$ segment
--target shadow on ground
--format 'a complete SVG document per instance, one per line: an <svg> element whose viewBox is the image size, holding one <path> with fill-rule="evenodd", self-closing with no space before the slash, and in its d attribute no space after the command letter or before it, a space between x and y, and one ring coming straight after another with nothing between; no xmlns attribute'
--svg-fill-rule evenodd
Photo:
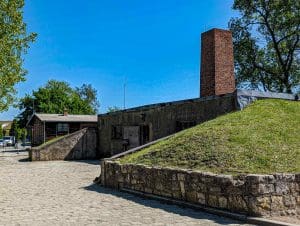
<svg viewBox="0 0 300 226"><path fill-rule="evenodd" d="M237 221L227 218L225 218L217 216L204 212L195 210L188 208L182 207L175 205L167 204L156 200L148 199L133 195L128 193L122 192L117 191L112 189L101 187L100 185L96 184L91 184L91 185L81 188L90 191L97 192L103 194L111 195L137 203L148 207L154 208L158 208L168 212L191 218L198 219L205 219L210 220L216 223L223 225L240 224L244 224L241 222Z"/></svg>
<svg viewBox="0 0 300 226"><path fill-rule="evenodd" d="M77 162L89 164L94 165L99 165L100 168L100 161L94 160L79 160L75 161L71 160L73 161L67 161L70 162ZM18 162L32 162L28 156L27 158L19 159ZM52 161L48 161L46 162L51 162L55 160L50 160ZM39 162L43 162L41 161L36 161Z"/></svg>
<svg viewBox="0 0 300 226"><path fill-rule="evenodd" d="M100 161L98 160L63 160L66 161L73 162L77 162L89 164L94 165L99 165L100 168Z"/></svg>
<svg viewBox="0 0 300 226"><path fill-rule="evenodd" d="M20 153L29 152L27 150L23 150L22 148L22 150L18 150L14 149L15 150L4 150L1 152L6 153Z"/></svg>
<svg viewBox="0 0 300 226"><path fill-rule="evenodd" d="M30 158L26 157L28 158L19 159L18 162L31 162Z"/></svg>

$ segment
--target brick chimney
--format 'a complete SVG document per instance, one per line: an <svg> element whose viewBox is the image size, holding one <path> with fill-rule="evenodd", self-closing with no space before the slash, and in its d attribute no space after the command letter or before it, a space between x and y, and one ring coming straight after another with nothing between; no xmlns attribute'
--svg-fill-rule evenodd
<svg viewBox="0 0 300 226"><path fill-rule="evenodd" d="M68 111L65 107L64 111L63 116L68 116Z"/></svg>
<svg viewBox="0 0 300 226"><path fill-rule="evenodd" d="M218 29L213 29L206 32L202 33L201 38L201 63L200 92L200 97L219 95L230 93L234 93L235 89L234 65L233 50L232 35L230 31Z"/></svg>

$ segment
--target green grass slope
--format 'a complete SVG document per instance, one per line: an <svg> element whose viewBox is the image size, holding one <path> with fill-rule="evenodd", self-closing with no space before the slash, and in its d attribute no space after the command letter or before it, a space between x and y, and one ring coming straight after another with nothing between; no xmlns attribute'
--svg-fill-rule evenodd
<svg viewBox="0 0 300 226"><path fill-rule="evenodd" d="M160 142L145 149L119 159L120 163L137 163L152 166L162 166L209 171L217 173L233 174L244 173L263 173L286 172L300 172L300 102L268 99L256 101L241 111L228 114L176 134L176 135L164 141Z"/></svg>

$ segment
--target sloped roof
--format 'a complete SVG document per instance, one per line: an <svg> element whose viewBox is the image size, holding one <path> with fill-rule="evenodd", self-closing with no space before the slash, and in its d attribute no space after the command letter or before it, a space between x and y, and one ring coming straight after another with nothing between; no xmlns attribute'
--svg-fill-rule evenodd
<svg viewBox="0 0 300 226"><path fill-rule="evenodd" d="M66 115L66 116L62 114L50 114L36 113L32 116L35 116L44 122L97 122L97 115ZM30 118L29 122L31 121L33 117Z"/></svg>

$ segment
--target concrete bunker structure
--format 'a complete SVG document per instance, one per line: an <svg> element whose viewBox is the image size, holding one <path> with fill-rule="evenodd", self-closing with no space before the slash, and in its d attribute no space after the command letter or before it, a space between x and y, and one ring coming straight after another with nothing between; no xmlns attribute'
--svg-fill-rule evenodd
<svg viewBox="0 0 300 226"><path fill-rule="evenodd" d="M164 103L143 106L106 114L102 114L98 116L98 137L99 153L101 157L108 157L128 150L188 128L226 113L236 110L235 80L234 75L232 36L230 31L218 29L212 29L202 34L201 59L201 87L200 91L201 97L193 99Z"/></svg>
<svg viewBox="0 0 300 226"><path fill-rule="evenodd" d="M200 97L191 99L155 104L147 105L110 113L93 116L55 115L35 114L31 119L31 124L35 137L34 145L39 145L52 137L56 137L62 133L70 134L50 144L32 149L30 155L32 160L64 160L92 159L107 158L128 151L136 150L149 143L204 122L215 118L221 115L241 109L256 99L269 98L275 98L293 100L297 99L294 95L290 94L264 92L244 90L236 90L234 72L234 66L232 36L230 31L218 29L213 29L205 32L201 36L201 58ZM65 148L60 149L61 145Z"/></svg>
<svg viewBox="0 0 300 226"><path fill-rule="evenodd" d="M232 35L230 31L219 29L212 29L201 34L201 53L200 94L199 98L171 102L148 105L128 109L121 111L98 115L98 155L103 158L112 156L140 146L175 133L233 111L241 109L256 99L269 98L278 98L282 99L295 100L295 96L291 94L276 93L241 90L236 90L234 71L234 64Z"/></svg>

